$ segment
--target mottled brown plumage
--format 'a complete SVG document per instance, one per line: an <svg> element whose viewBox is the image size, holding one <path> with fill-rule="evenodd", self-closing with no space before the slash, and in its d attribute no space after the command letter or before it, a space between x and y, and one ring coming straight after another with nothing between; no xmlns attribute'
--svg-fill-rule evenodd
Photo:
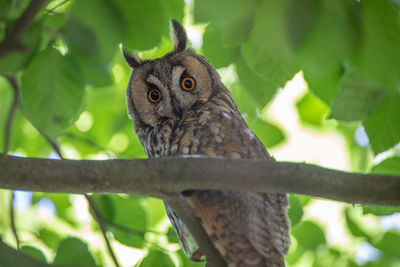
<svg viewBox="0 0 400 267"><path fill-rule="evenodd" d="M205 58L186 48L187 40L185 30L178 22L172 20L172 37L175 49L159 59L141 61L138 57L124 53L128 63L133 69L127 90L127 102L129 114L133 118L135 131L149 158L179 155L195 155L218 156L233 158L262 158L272 160L268 153L260 141L248 127L241 115L229 91L221 81L215 69ZM255 193L203 190L195 190L186 193L184 201L188 202L211 240L229 266L284 266L283 258L289 247L288 224L286 213L288 202L285 194L269 193ZM200 260L201 254L196 247L189 232L170 207L166 206L166 211L177 233L185 253L194 260Z"/></svg>

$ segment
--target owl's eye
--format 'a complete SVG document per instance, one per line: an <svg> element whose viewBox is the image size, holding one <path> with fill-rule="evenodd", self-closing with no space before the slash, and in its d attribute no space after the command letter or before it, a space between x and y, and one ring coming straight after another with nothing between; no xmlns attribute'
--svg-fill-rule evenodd
<svg viewBox="0 0 400 267"><path fill-rule="evenodd" d="M161 99L162 95L159 89L150 89L148 92L148 98L150 102L155 103L159 102Z"/></svg>
<svg viewBox="0 0 400 267"><path fill-rule="evenodd" d="M183 90L190 91L194 89L196 85L196 84L195 80L191 77L186 77L184 78L183 78L181 82L181 86Z"/></svg>

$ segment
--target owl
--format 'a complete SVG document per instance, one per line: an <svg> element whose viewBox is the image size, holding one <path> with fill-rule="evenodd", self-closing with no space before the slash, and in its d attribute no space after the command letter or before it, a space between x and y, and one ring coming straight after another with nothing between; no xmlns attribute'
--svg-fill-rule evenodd
<svg viewBox="0 0 400 267"><path fill-rule="evenodd" d="M153 158L158 157L199 155L212 157L272 159L256 135L250 130L237 107L230 92L222 82L216 70L204 57L189 49L187 35L182 25L177 20L171 20L171 38L174 45L173 50L162 57L151 60L141 60L138 55L123 52L129 66L133 69L126 92L128 113L133 120L134 129L148 157ZM278 193L266 193L236 192L220 190L189 190L180 198L188 203L215 247L229 266L284 266L284 255L287 254L290 242L288 233L289 226L286 214L288 204L287 195ZM166 211L176 231L183 249L188 256L194 261L202 259L201 248L197 248L188 229L171 208L166 203Z"/></svg>

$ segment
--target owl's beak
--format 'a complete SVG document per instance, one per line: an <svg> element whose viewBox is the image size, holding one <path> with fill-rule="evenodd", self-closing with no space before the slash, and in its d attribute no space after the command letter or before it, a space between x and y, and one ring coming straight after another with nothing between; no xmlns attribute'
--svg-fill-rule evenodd
<svg viewBox="0 0 400 267"><path fill-rule="evenodd" d="M175 99L172 100L172 105L174 113L175 113L178 118L182 118L183 110L179 107L177 101L176 103Z"/></svg>

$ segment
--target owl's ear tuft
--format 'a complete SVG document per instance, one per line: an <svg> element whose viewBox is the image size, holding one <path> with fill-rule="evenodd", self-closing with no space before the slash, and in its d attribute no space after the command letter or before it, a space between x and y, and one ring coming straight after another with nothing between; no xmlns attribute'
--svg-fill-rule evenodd
<svg viewBox="0 0 400 267"><path fill-rule="evenodd" d="M183 51L186 49L188 44L188 40L186 32L184 28L177 20L173 19L172 18L170 25L170 32L171 40L173 41L174 45L174 51L179 52Z"/></svg>
<svg viewBox="0 0 400 267"><path fill-rule="evenodd" d="M133 69L137 68L141 63L141 60L138 54L137 53L128 51L126 48L122 47L122 51L125 59L128 65Z"/></svg>

